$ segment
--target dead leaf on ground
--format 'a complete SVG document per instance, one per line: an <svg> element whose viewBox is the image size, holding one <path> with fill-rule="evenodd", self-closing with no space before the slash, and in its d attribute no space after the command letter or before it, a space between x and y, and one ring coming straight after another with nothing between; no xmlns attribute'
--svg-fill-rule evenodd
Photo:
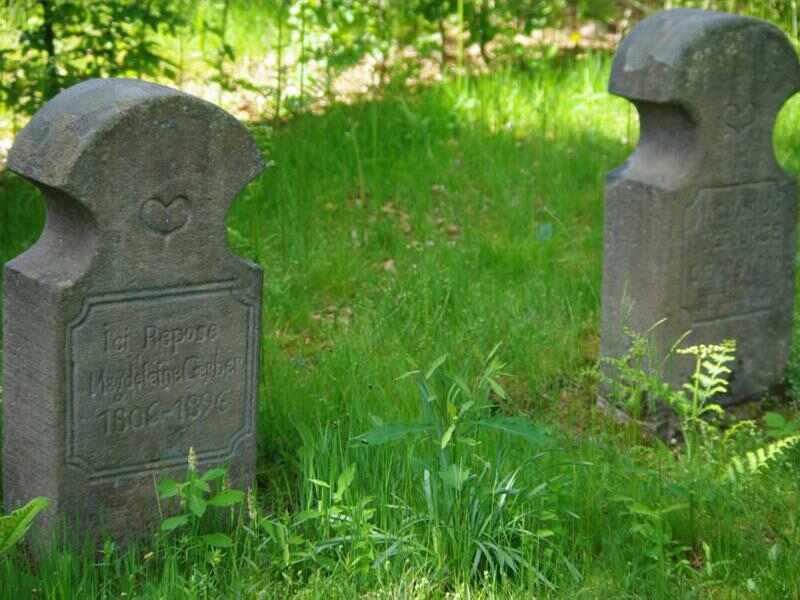
<svg viewBox="0 0 800 600"><path fill-rule="evenodd" d="M449 236L452 237L456 237L460 235L461 233L461 229L458 225L454 224L451 224L446 227L446 231Z"/></svg>
<svg viewBox="0 0 800 600"><path fill-rule="evenodd" d="M349 326L352 320L353 314L352 307L346 306L329 305L322 309L311 313L310 318L325 325L341 325L345 327Z"/></svg>

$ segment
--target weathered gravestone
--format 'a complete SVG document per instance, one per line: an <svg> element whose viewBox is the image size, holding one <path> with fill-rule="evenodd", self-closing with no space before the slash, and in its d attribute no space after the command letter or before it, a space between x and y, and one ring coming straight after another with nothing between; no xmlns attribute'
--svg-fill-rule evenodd
<svg viewBox="0 0 800 600"><path fill-rule="evenodd" d="M782 380L789 351L792 322L796 210L796 183L777 164L773 150L773 127L780 108L800 87L800 67L794 50L780 30L757 19L697 10L664 11L642 21L621 44L614 60L609 91L634 103L640 115L641 135L638 147L624 165L609 175L606 185L601 354L607 357L624 356L630 340L622 333L625 326L642 333L665 318L649 335L656 358L663 358L682 335L691 330L683 344L718 343L729 337L738 343L728 403L754 398ZM663 378L677 386L689 379L693 358L675 355L664 365Z"/></svg>
<svg viewBox="0 0 800 600"><path fill-rule="evenodd" d="M259 359L261 272L257 266L231 254L226 241L225 215L235 195L263 169L257 148L245 128L227 113L208 103L165 87L134 80L90 80L66 90L44 106L18 136L8 156L8 167L40 187L47 204L47 223L41 238L32 248L5 266L3 491L8 510L37 495L52 500L43 534L65 523L82 531L107 532L123 541L150 527L158 513L153 481L162 476L183 476L190 447L194 448L201 468L228 463L232 486L249 486L255 468L255 428Z"/></svg>

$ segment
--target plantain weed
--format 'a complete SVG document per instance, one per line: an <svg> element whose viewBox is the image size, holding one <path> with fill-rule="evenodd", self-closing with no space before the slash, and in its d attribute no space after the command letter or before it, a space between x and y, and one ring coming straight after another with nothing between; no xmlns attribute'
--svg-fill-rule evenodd
<svg viewBox="0 0 800 600"><path fill-rule="evenodd" d="M184 481L165 479L158 483L157 488L159 499L166 500L177 498L182 513L162 519L160 530L167 533L177 530L190 530L190 540L195 540L205 547L221 548L233 546L233 541L227 534L216 532L200 535L201 522L209 507L228 508L241 504L245 497L243 491L227 489L222 484L216 493L212 493L212 483L223 482L227 471L224 467L212 468L202 474L198 472L196 455L194 449L190 448L187 460L187 469Z"/></svg>

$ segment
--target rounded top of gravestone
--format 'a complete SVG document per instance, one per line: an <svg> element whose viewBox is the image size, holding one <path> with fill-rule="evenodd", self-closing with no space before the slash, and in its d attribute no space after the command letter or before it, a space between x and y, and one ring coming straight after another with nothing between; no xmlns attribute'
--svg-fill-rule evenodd
<svg viewBox="0 0 800 600"><path fill-rule="evenodd" d="M222 221L233 197L264 168L258 149L244 126L223 110L200 99L163 86L132 79L94 79L76 85L62 92L42 107L17 137L8 155L8 168L36 183L62 192L76 200L93 214L102 227L103 220L119 212L157 212L170 204L186 195L203 199L205 217ZM163 219L159 212L151 217L157 228Z"/></svg>
<svg viewBox="0 0 800 600"><path fill-rule="evenodd" d="M752 117L751 110L777 111L786 99L800 88L800 65L795 51L782 31L769 23L753 18L723 13L691 9L677 9L659 12L639 23L621 43L614 60L609 88L612 93L634 100L682 105L689 113L698 116L709 111L727 111L729 119L743 123Z"/></svg>

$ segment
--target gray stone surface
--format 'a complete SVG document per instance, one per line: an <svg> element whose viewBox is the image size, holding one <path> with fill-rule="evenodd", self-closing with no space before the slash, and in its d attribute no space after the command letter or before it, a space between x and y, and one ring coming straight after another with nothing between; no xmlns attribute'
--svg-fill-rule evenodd
<svg viewBox="0 0 800 600"><path fill-rule="evenodd" d="M794 285L796 182L776 163L772 142L774 122L781 107L800 87L800 69L795 51L779 29L757 19L697 10L674 10L658 13L641 22L620 44L613 66L609 91L634 102L640 117L641 137L637 148L624 165L608 175L605 202L601 354L620 357L627 349L624 325L642 333L664 318L650 337L658 359L685 333L691 331L683 345L735 339L738 346L728 403L752 399L782 381L790 347ZM684 355L667 361L663 376L676 386L687 380L692 361Z"/></svg>
<svg viewBox="0 0 800 600"><path fill-rule="evenodd" d="M37 244L5 266L3 483L6 508L11 509L40 494L53 501L40 534L56 530L64 523L83 532L107 532L123 541L153 526L157 507L153 481L161 476L183 476L189 447L195 448L201 468L228 463L233 486L248 487L254 475L260 332L261 269L229 252L224 219L233 198L263 169L259 153L247 130L230 115L209 103L171 89L135 80L90 80L68 89L46 104L20 133L8 157L8 167L40 187L47 204L47 225Z"/></svg>

